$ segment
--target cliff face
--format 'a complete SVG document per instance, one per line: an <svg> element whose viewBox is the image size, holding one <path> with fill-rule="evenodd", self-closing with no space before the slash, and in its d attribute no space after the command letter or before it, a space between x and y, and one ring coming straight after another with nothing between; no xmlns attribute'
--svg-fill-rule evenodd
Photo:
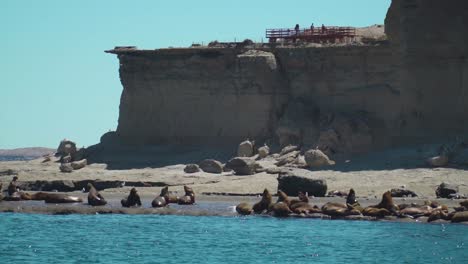
<svg viewBox="0 0 468 264"><path fill-rule="evenodd" d="M121 79L124 89L121 99L118 133L127 143L138 144L177 143L217 143L237 141L241 138L269 137L275 125L275 113L277 108L287 100L287 91L278 72L275 57L270 53L259 51L252 51L241 54L232 49L168 50L154 51L138 51L119 53Z"/></svg>
<svg viewBox="0 0 468 264"><path fill-rule="evenodd" d="M400 54L400 59L402 66L399 71L401 83L402 99L402 134L414 138L419 137L423 134L430 134L437 136L466 133L468 117L468 65L467 61L468 47L468 1L460 0L443 1L435 0L394 0L389 10L386 21L386 29L393 46Z"/></svg>
<svg viewBox="0 0 468 264"><path fill-rule="evenodd" d="M468 86L468 67L466 62L468 43L468 1L458 0L447 1L427 0L393 0L385 22L389 43L379 45L308 48L199 48L150 50L116 49L109 51L118 55L120 62L120 77L124 88L121 99L119 122L117 133L123 142L133 145L167 143L209 144L217 145L234 144L246 138L274 141L278 139L281 144L298 143L313 146L318 145L331 152L362 152L376 146L405 143L418 139L425 140L440 136L459 135L468 132Z"/></svg>

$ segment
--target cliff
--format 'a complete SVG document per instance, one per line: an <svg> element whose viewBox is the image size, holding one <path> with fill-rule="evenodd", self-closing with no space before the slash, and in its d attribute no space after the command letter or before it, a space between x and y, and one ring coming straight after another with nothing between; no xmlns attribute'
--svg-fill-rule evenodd
<svg viewBox="0 0 468 264"><path fill-rule="evenodd" d="M118 140L128 145L142 145L168 143L213 145L218 146L235 144L246 138L283 144L297 143L309 146L318 146L331 154L336 153L364 152L374 148L466 134L468 130L468 105L467 92L468 67L466 61L468 45L468 15L468 2L462 0L440 1L394 0L388 12L385 28L389 41L361 45L306 47L244 46L217 48L202 47L181 49L138 50L130 47L107 51L117 55L120 61L120 77L123 87L117 132Z"/></svg>

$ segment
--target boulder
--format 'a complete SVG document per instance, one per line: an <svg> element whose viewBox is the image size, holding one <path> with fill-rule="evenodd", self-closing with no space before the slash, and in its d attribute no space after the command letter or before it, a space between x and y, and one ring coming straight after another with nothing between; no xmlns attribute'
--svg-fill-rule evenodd
<svg viewBox="0 0 468 264"><path fill-rule="evenodd" d="M306 152L304 156L305 156L305 160L308 166L313 168L320 167L324 166L335 165L335 162L329 159L328 156L318 149L311 149Z"/></svg>
<svg viewBox="0 0 468 264"><path fill-rule="evenodd" d="M81 148L79 149L74 153L72 155L71 153L72 161L78 161L82 160L86 158L86 150L85 148Z"/></svg>
<svg viewBox="0 0 468 264"><path fill-rule="evenodd" d="M68 155L65 155L60 158L60 162L63 163L69 163L73 160L72 159L71 155L67 154Z"/></svg>
<svg viewBox="0 0 468 264"><path fill-rule="evenodd" d="M269 155L270 151L269 147L267 145L263 145L265 146L259 148L258 151L258 155L260 159L267 157Z"/></svg>
<svg viewBox="0 0 468 264"><path fill-rule="evenodd" d="M223 171L223 167L222 163L216 160L212 159L206 159L199 163L199 165L200 169L204 171L204 172L211 173L221 174Z"/></svg>
<svg viewBox="0 0 468 264"><path fill-rule="evenodd" d="M250 157L254 155L254 142L250 141L251 140L247 140L242 142L241 142L238 147L238 152L237 150L238 157Z"/></svg>
<svg viewBox="0 0 468 264"><path fill-rule="evenodd" d="M308 192L309 196L325 197L327 190L327 183L325 179L318 179L313 176L313 172L303 169L291 169L287 170L280 171L278 178L278 189L283 191L289 196L297 196L299 192Z"/></svg>
<svg viewBox="0 0 468 264"><path fill-rule="evenodd" d="M226 167L230 168L234 171L236 175L252 175L256 173L256 169L260 166L258 164L255 160L248 158L241 157L237 157L228 161L226 165Z"/></svg>
<svg viewBox="0 0 468 264"><path fill-rule="evenodd" d="M58 148L57 150L57 154L63 156L68 155L68 154L72 155L77 151L76 144L76 143L72 141L67 139L63 139L60 143Z"/></svg>
<svg viewBox="0 0 468 264"><path fill-rule="evenodd" d="M291 145L289 145L285 147L281 150L280 155L281 156L285 155L291 152L299 150L299 146Z"/></svg>
<svg viewBox="0 0 468 264"><path fill-rule="evenodd" d="M73 171L73 166L72 168L71 163L61 163L60 168L59 166L60 171L65 173L69 173Z"/></svg>
<svg viewBox="0 0 468 264"><path fill-rule="evenodd" d="M432 166L433 167L442 167L447 165L449 161L448 157L444 155L442 155L438 156L432 157L428 159L427 160L428 165Z"/></svg>
<svg viewBox="0 0 468 264"><path fill-rule="evenodd" d="M404 189L391 189L391 196L394 197L417 197L418 195L414 192L410 190Z"/></svg>
<svg viewBox="0 0 468 264"><path fill-rule="evenodd" d="M73 169L74 170L78 170L85 167L87 164L87 159L81 159L83 160L75 161L71 162L71 166Z"/></svg>
<svg viewBox="0 0 468 264"><path fill-rule="evenodd" d="M198 165L196 164L187 164L185 168L184 167L184 172L187 173L195 173L200 171L200 169Z"/></svg>
<svg viewBox="0 0 468 264"><path fill-rule="evenodd" d="M436 189L436 194L437 198L451 198L450 195L458 193L458 186L451 184L442 182Z"/></svg>
<svg viewBox="0 0 468 264"><path fill-rule="evenodd" d="M278 161L274 164L278 166L283 166L287 164L294 163L300 153L301 152L297 150L295 151L289 152L283 155L276 159Z"/></svg>

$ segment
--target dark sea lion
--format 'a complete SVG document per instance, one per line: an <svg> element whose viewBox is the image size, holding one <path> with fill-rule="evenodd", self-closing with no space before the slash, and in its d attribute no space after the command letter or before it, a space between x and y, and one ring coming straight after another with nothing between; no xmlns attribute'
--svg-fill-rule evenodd
<svg viewBox="0 0 468 264"><path fill-rule="evenodd" d="M464 201L459 202L460 206L464 207L468 209L468 200L464 200Z"/></svg>
<svg viewBox="0 0 468 264"><path fill-rule="evenodd" d="M168 193L168 186L167 186L163 188L162 188L159 196L156 197L152 202L152 207L163 207L167 205L168 204L166 199L165 197Z"/></svg>
<svg viewBox="0 0 468 264"><path fill-rule="evenodd" d="M122 206L124 207L141 206L142 204L139 196L136 189L134 188L133 187L130 191L130 193L126 199L122 199L121 202Z"/></svg>
<svg viewBox="0 0 468 264"><path fill-rule="evenodd" d="M356 195L354 190L352 187L349 191L349 192L347 196L346 203L349 204L353 205L354 204L358 203L356 199Z"/></svg>
<svg viewBox="0 0 468 264"><path fill-rule="evenodd" d="M192 188L188 187L189 186L184 186L185 195L179 198L178 200L178 204L184 205L188 205L196 203L195 202L195 194Z"/></svg>
<svg viewBox="0 0 468 264"><path fill-rule="evenodd" d="M90 184L89 182L87 186L89 190L88 195L88 204L92 206L99 206L106 205L107 203L107 202L99 193L91 183Z"/></svg>
<svg viewBox="0 0 468 264"><path fill-rule="evenodd" d="M263 192L261 201L253 205L253 209L254 213L259 214L269 209L269 208L272 203L272 196L268 190L268 189L265 188Z"/></svg>
<svg viewBox="0 0 468 264"><path fill-rule="evenodd" d="M244 215L250 215L253 211L253 209L251 205L247 203L241 203L236 206L236 210L239 214Z"/></svg>
<svg viewBox="0 0 468 264"><path fill-rule="evenodd" d="M2 190L3 185L4 184L0 183L0 201L2 201L4 197L3 194L3 188Z"/></svg>
<svg viewBox="0 0 468 264"><path fill-rule="evenodd" d="M11 196L15 193L19 191L19 189L17 185L18 176L14 176L12 180L9 184L7 191L8 191L8 195Z"/></svg>

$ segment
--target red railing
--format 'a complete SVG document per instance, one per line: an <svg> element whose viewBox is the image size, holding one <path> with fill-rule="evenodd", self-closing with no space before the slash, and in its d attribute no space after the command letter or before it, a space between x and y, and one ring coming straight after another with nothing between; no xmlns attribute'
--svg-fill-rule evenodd
<svg viewBox="0 0 468 264"><path fill-rule="evenodd" d="M342 40L346 38L352 38L356 37L356 29L352 27L313 27L309 28L297 29L292 28L274 29L266 29L266 37L269 38L270 42L276 42L277 39L292 40L294 41L299 40L304 40L310 42L320 42L329 41Z"/></svg>

